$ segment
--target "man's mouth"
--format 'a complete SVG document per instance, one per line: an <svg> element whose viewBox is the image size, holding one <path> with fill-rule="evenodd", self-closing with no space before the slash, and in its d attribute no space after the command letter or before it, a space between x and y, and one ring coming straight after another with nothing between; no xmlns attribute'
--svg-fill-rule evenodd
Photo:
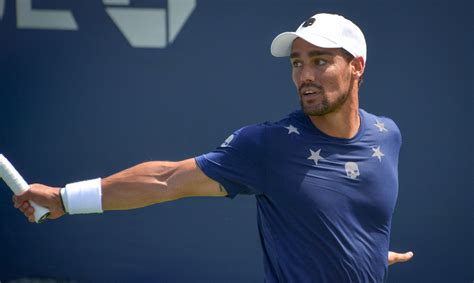
<svg viewBox="0 0 474 283"><path fill-rule="evenodd" d="M299 90L301 98L302 97L309 98L313 98L321 94L323 94L323 90L321 86L314 84L307 83L300 86Z"/></svg>
<svg viewBox="0 0 474 283"><path fill-rule="evenodd" d="M306 97L310 97L315 96L321 93L320 92L320 91L312 89L306 89L308 90L303 90L301 93L302 96Z"/></svg>

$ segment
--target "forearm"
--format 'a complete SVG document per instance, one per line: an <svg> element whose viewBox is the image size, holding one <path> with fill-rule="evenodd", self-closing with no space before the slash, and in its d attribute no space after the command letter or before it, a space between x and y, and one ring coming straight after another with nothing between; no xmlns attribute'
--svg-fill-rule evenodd
<svg viewBox="0 0 474 283"><path fill-rule="evenodd" d="M103 210L122 210L138 208L158 203L172 200L180 198L179 188L171 186L170 183L179 172L177 162L154 161L143 163L117 173L102 180L102 206Z"/></svg>

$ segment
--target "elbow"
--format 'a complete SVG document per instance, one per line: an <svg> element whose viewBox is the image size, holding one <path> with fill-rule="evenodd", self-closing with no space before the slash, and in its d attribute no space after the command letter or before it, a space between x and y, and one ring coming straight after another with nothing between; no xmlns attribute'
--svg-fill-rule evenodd
<svg viewBox="0 0 474 283"><path fill-rule="evenodd" d="M177 173L179 168L179 162L158 161L156 162L147 162L140 165L146 169L141 171L145 173L144 178L148 179L148 181L152 183L154 198L153 198L155 203L158 203L175 200L185 197L180 187L176 181L175 183Z"/></svg>

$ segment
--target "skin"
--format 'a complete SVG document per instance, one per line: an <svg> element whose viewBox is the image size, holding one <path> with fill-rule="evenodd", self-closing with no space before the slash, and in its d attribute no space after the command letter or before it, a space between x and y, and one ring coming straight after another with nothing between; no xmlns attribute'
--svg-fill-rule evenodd
<svg viewBox="0 0 474 283"><path fill-rule="evenodd" d="M291 60L292 64L292 77L298 92L303 109L309 116L314 125L327 134L334 137L347 138L353 137L357 132L360 125L358 113L358 81L363 74L364 64L362 59L357 57L349 62L340 49L325 49L312 45L301 39L296 39L293 44ZM142 163L102 179L102 210L125 210L139 208L163 202L175 200L186 197L207 196L221 197L228 195L221 185L205 175L192 158L178 162L158 161ZM18 196L13 196L14 205L27 217L30 222L34 222L34 209L28 204L30 200L50 210L50 219L57 219L65 214L61 204L59 188L47 186L40 184L33 184L28 191ZM413 256L412 252L403 253L389 252L388 257L389 265L410 260ZM304 96L307 91L315 92L311 95Z"/></svg>
<svg viewBox="0 0 474 283"><path fill-rule="evenodd" d="M216 182L205 175L199 168L193 158L177 162L160 161L145 162L102 179L102 210L125 210L139 208L163 202L175 200L186 197L207 196L226 196L227 192ZM50 210L50 219L57 219L65 214L61 204L59 188L46 186L41 184L32 184L29 190L19 196L13 196L14 207L21 210L30 222L34 222L34 209L28 204L29 199Z"/></svg>
<svg viewBox="0 0 474 283"><path fill-rule="evenodd" d="M290 56L292 68L292 78L296 88L303 110L310 118L313 124L320 130L330 136L341 138L352 138L357 132L360 125L358 91L359 91L358 82L362 76L364 69L364 63L362 58L355 58L348 62L347 56L341 49L327 48L322 48L315 46L298 37L293 43L292 51ZM306 91L314 94L305 95Z"/></svg>

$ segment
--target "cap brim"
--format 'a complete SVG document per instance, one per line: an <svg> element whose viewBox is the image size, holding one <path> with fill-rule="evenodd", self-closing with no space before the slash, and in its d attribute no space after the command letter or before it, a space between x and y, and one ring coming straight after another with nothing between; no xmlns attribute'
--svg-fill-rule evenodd
<svg viewBox="0 0 474 283"><path fill-rule="evenodd" d="M290 56L293 42L298 37L316 46L323 48L339 48L340 46L334 42L322 36L315 34L307 34L300 32L301 33L291 32L285 32L280 34L275 37L271 44L271 54L276 57L283 57Z"/></svg>

